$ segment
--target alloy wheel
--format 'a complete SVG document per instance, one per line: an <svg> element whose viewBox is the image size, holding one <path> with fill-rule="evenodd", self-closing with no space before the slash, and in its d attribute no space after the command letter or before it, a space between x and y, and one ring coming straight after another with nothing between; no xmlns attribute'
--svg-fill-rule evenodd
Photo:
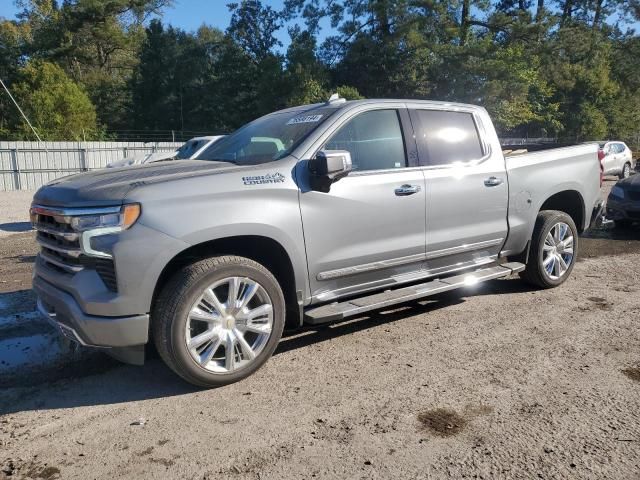
<svg viewBox="0 0 640 480"><path fill-rule="evenodd" d="M574 240L571 229L567 223L559 222L552 226L545 239L543 247L543 267L546 275L552 280L557 280L565 275L574 260Z"/></svg>
<svg viewBox="0 0 640 480"><path fill-rule="evenodd" d="M202 368L213 373L226 374L239 370L251 364L265 347L273 330L273 304L264 287L257 282L247 277L229 277L218 281L206 288L190 309L187 317L185 338L190 357Z"/></svg>

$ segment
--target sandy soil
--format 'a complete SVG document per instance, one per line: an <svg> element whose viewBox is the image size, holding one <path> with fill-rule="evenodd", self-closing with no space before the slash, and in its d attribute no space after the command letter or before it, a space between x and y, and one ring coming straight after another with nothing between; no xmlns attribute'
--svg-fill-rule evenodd
<svg viewBox="0 0 640 480"><path fill-rule="evenodd" d="M29 221L29 208L35 191L11 191L9 192L0 192L0 238L14 233L28 231L31 227Z"/></svg>
<svg viewBox="0 0 640 480"><path fill-rule="evenodd" d="M98 354L40 372L27 372L13 384L0 384L0 478L191 478L195 479L402 478L639 478L640 463L640 229L621 232L601 230L582 240L583 254L570 279L560 288L543 291L530 290L516 278L499 280L319 330L287 336L265 368L241 383L214 390L199 390L183 383L155 357L143 368L121 365ZM12 281L1 285L0 310L29 312L28 272L35 247L31 234L19 234L0 240L0 279Z"/></svg>
<svg viewBox="0 0 640 480"><path fill-rule="evenodd" d="M240 383L213 391L196 390L181 382L156 359L143 368L114 365L106 372L1 392L0 440L5 470L27 477L64 478L343 478L457 478L477 476L481 478L636 478L640 469L640 333L637 320L640 313L640 253L586 260L578 264L571 279L559 289L532 292L516 279L494 281L473 292L451 295L322 330L285 338L275 355L259 373Z"/></svg>

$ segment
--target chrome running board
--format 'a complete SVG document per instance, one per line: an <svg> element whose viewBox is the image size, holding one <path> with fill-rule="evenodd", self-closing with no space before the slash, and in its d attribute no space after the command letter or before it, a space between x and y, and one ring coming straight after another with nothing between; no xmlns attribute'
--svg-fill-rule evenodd
<svg viewBox="0 0 640 480"><path fill-rule="evenodd" d="M313 325L343 320L348 317L406 302L490 280L507 276L524 270L525 265L517 262L510 262L487 268L483 268L457 275L433 280L423 283L356 298L341 302L335 302L317 307L313 307L305 312L304 323Z"/></svg>

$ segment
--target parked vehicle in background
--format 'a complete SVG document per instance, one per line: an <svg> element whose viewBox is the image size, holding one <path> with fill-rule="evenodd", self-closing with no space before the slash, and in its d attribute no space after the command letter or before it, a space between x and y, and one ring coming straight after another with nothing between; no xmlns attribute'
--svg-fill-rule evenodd
<svg viewBox="0 0 640 480"><path fill-rule="evenodd" d="M606 212L607 218L614 221L616 227L627 228L634 222L640 222L640 175L634 175L630 177L619 181L613 186L607 199Z"/></svg>
<svg viewBox="0 0 640 480"><path fill-rule="evenodd" d="M601 217L600 170L596 143L505 157L487 110L473 105L407 100L373 100L347 101L333 97L326 103L289 108L257 119L206 149L197 159L88 173L55 180L35 193L31 213L41 250L35 262L33 281L40 311L67 336L86 345L105 347L105 351L128 362L142 363L145 344L152 339L165 363L184 379L200 386L218 386L238 381L256 371L274 352L286 322L291 327L329 323L412 300L518 273L528 282L543 289L561 285L571 273L577 257L580 233Z"/></svg>
<svg viewBox="0 0 640 480"><path fill-rule="evenodd" d="M205 136L203 137L196 137L189 140L185 143L176 151L161 152L157 152L130 157L108 164L106 168L115 168L175 159L194 159L207 148L225 136Z"/></svg>
<svg viewBox="0 0 640 480"><path fill-rule="evenodd" d="M599 142L599 157L603 167L604 175L617 175L620 179L628 178L635 167L632 153L628 146L623 142L615 141Z"/></svg>

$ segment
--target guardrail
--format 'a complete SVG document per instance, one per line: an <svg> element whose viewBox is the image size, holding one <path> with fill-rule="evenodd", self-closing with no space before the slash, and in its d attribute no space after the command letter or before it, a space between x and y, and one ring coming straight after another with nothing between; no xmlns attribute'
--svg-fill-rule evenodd
<svg viewBox="0 0 640 480"><path fill-rule="evenodd" d="M159 151L171 151L176 149L182 144L169 142L154 142L150 143L136 142L18 142L0 141L0 191L29 190L34 190L47 183L62 176L103 168L111 162L135 155L151 153Z"/></svg>

